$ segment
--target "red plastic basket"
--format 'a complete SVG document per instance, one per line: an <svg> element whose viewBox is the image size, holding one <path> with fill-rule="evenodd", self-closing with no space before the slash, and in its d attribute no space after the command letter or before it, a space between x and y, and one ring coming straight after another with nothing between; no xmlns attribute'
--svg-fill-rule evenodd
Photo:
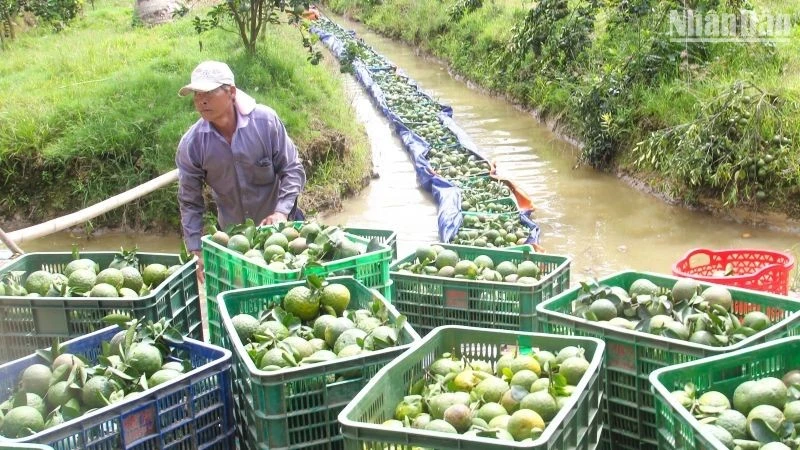
<svg viewBox="0 0 800 450"><path fill-rule="evenodd" d="M788 294L790 279L790 273L795 264L794 257L785 253L774 251L751 249L712 250L704 249L695 249L690 251L680 260L673 265L672 272L675 276L692 278L701 281L739 287L749 289L763 291L784 295ZM729 263L733 269L733 276L715 276L716 271L725 271Z"/></svg>

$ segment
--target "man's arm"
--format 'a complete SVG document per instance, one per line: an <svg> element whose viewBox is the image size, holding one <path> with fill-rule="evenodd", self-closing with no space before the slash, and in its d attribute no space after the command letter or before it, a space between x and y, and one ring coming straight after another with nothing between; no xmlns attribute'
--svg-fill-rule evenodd
<svg viewBox="0 0 800 450"><path fill-rule="evenodd" d="M276 175L280 180L280 190L276 208L274 212L288 215L291 211L306 182L306 176L298 155L297 149L288 135L282 122L275 115L275 122L269 131L271 135L270 140L273 144L273 165Z"/></svg>
<svg viewBox="0 0 800 450"><path fill-rule="evenodd" d="M205 172L197 161L193 160L187 140L183 139L179 145L176 157L176 164L178 168L178 195L184 239L188 250L193 252L201 250L202 225L202 219L205 208L203 196L203 187Z"/></svg>

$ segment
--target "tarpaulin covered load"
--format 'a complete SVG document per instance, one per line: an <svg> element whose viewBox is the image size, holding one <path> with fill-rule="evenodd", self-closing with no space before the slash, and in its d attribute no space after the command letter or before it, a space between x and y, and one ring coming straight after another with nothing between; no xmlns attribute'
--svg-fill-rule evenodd
<svg viewBox="0 0 800 450"><path fill-rule="evenodd" d="M337 59L342 59L346 52L346 43L338 38L332 33L323 29L320 25L316 25L309 30L317 35L322 43L332 52ZM356 36L354 31L346 31L342 29L343 33L352 37ZM323 19L328 23L327 19Z"/></svg>
<svg viewBox="0 0 800 450"><path fill-rule="evenodd" d="M457 146L437 148L437 152L466 155L469 160L485 162L487 167L486 172L479 175L488 175L507 184L514 195L516 201L522 211L516 213L520 223L530 230L524 242L538 248L540 229L529 217L534 206L525 192L511 181L497 176L494 172L494 164L482 155L468 135L452 118L453 111L450 106L439 103L426 93L420 90L415 82L398 70L383 71L384 67L369 67L359 60L354 60L352 64L354 75L369 94L376 106L388 119L402 142L405 149L411 154L419 185L433 194L438 207L438 219L439 237L442 242L451 242L462 227L464 215L462 211L462 190L432 168L428 155L431 151L431 143L414 131L418 124L404 122L389 106L380 82L388 74L399 78L401 82L405 83L421 98L439 106L438 124L457 137ZM323 18L324 26L316 26L311 29L339 60L346 56L347 38L355 42L355 32L346 32L332 22L325 22ZM325 31L326 27L336 27L341 30L337 32ZM362 41L359 45L378 55ZM444 172L448 168L443 166L437 169ZM381 57L381 61L389 61Z"/></svg>

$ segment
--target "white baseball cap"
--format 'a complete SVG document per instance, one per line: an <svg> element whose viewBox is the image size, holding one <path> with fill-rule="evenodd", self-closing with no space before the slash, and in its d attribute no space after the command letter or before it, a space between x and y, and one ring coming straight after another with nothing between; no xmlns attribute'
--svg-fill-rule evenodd
<svg viewBox="0 0 800 450"><path fill-rule="evenodd" d="M179 96L186 96L193 92L209 92L223 85L228 85L235 86L234 75L228 65L222 62L216 61L203 61L193 71L191 75L191 82L179 90ZM249 114L255 107L257 101L243 91L237 88L236 91L236 104L241 114Z"/></svg>

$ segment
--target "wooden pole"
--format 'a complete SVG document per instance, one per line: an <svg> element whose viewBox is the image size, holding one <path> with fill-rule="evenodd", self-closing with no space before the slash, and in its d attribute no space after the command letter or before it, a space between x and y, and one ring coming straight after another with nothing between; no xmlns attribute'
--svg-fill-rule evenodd
<svg viewBox="0 0 800 450"><path fill-rule="evenodd" d="M122 193L84 209L71 214L20 230L8 233L7 237L18 244L48 235L86 222L109 211L139 198L178 180L178 171L176 169Z"/></svg>

